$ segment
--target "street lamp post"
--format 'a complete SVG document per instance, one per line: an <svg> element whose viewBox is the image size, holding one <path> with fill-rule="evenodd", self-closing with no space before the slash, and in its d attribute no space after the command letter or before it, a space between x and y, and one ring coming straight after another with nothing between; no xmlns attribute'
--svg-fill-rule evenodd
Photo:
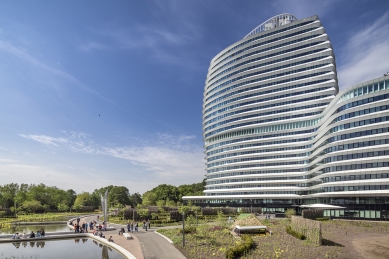
<svg viewBox="0 0 389 259"><path fill-rule="evenodd" d="M184 210L182 214L183 218L183 248L185 245L185 214Z"/></svg>

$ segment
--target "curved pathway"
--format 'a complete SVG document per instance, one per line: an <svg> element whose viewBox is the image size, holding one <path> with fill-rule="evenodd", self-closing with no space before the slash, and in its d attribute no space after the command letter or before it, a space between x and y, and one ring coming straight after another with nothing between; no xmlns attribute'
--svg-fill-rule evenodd
<svg viewBox="0 0 389 259"><path fill-rule="evenodd" d="M154 232L158 229L154 228L149 229L146 232L141 226L138 228L139 232L137 233L130 233L138 239L142 249L144 259L187 259L174 245L170 243L164 238ZM127 228L123 225L115 225L117 226ZM114 225L116 224L109 224Z"/></svg>
<svg viewBox="0 0 389 259"><path fill-rule="evenodd" d="M140 225L138 233L131 233L131 235L135 237L133 238L139 241L140 247L143 253L143 257L139 257L139 259L143 258L146 259L187 259L174 245L170 243L164 238L158 234L154 233L157 228L152 228L145 231ZM115 242L122 246L122 245L115 241L119 236L117 235L120 228L124 227L127 232L127 229L125 225L121 225L109 223L110 226L114 226L118 230L104 232L110 235L112 235ZM137 259L138 257L135 251L129 250ZM89 217L85 218L86 222L90 222L91 218ZM95 217L91 217L94 221L95 219L98 223L102 223L101 221L97 221ZM120 236L120 241L125 238ZM175 226L173 228L177 228L180 226ZM134 240L132 240L126 240L130 242ZM166 227L171 228L173 227Z"/></svg>
<svg viewBox="0 0 389 259"><path fill-rule="evenodd" d="M134 236L132 240L128 240L123 237L118 235L118 229L114 230L108 231L103 232L107 240L110 236L112 236L115 243L130 252L135 257L138 259L144 259L141 246L136 236ZM80 222L81 224L84 222L89 223L91 220L95 220L98 224L103 222L101 221L97 221L97 214L96 216L92 216L82 217ZM88 231L90 231L89 228L88 226ZM116 226L119 227L121 226Z"/></svg>

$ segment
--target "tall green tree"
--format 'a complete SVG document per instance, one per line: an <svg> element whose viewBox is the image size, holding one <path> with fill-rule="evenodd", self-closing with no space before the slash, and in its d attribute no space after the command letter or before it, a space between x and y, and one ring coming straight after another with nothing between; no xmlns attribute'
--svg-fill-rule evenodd
<svg viewBox="0 0 389 259"><path fill-rule="evenodd" d="M1 198L2 206L8 208L12 206L14 206L14 199L19 189L19 185L15 183L9 183L11 184L6 184L2 186L0 186L0 194Z"/></svg>
<svg viewBox="0 0 389 259"><path fill-rule="evenodd" d="M156 205L156 200L157 202L158 196L154 193L155 192L149 191L145 193L144 193L142 197L142 205L147 206L151 206Z"/></svg>
<svg viewBox="0 0 389 259"><path fill-rule="evenodd" d="M130 195L131 206L136 207L137 207L138 204L142 204L142 196L137 192Z"/></svg>
<svg viewBox="0 0 389 259"><path fill-rule="evenodd" d="M122 207L124 207L126 205L131 205L129 190L126 187L122 186L113 186L109 192L108 201L111 207L112 206L118 207L119 205Z"/></svg>

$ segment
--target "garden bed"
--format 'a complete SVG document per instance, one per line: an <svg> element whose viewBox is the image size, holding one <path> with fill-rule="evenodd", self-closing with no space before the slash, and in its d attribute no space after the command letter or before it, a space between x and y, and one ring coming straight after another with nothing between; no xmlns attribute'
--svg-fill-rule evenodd
<svg viewBox="0 0 389 259"><path fill-rule="evenodd" d="M386 238L389 233L389 223L383 222L347 221L334 220L322 222L322 231L323 245L319 246L311 243L306 240L300 240L286 233L285 228L291 221L284 219L277 220L263 221L262 223L272 229L272 236L268 235L264 236L252 236L255 243L255 248L251 250L241 257L245 259L252 258L341 258L347 259L350 258L363 259L362 252L369 254L368 247L364 250L356 249L355 244L360 244L359 240ZM228 228L224 226L213 225L202 225L197 227L195 232L185 235L186 245L182 247L182 235L178 229L162 229L157 231L170 238L178 249L189 259L207 258L224 259L226 250L236 245L237 239L233 238ZM365 258L385 258L389 252L389 245L383 246L381 241L380 246L379 255L369 255Z"/></svg>

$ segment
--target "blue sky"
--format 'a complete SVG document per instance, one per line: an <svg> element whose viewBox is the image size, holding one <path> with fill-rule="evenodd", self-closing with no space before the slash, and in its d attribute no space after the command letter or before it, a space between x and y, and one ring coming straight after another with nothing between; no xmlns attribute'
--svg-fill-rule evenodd
<svg viewBox="0 0 389 259"><path fill-rule="evenodd" d="M132 192L144 192L162 183L177 185L202 181L205 173L202 132L202 101L204 84L209 63L216 54L240 39L265 20L280 13L292 13L299 19L318 14L331 40L335 51L340 87L344 88L360 82L378 77L389 70L389 1L181 1L96 1L0 1L0 185L13 182L22 183L43 183L65 189L72 188L78 192L87 191L109 185L124 185Z"/></svg>

